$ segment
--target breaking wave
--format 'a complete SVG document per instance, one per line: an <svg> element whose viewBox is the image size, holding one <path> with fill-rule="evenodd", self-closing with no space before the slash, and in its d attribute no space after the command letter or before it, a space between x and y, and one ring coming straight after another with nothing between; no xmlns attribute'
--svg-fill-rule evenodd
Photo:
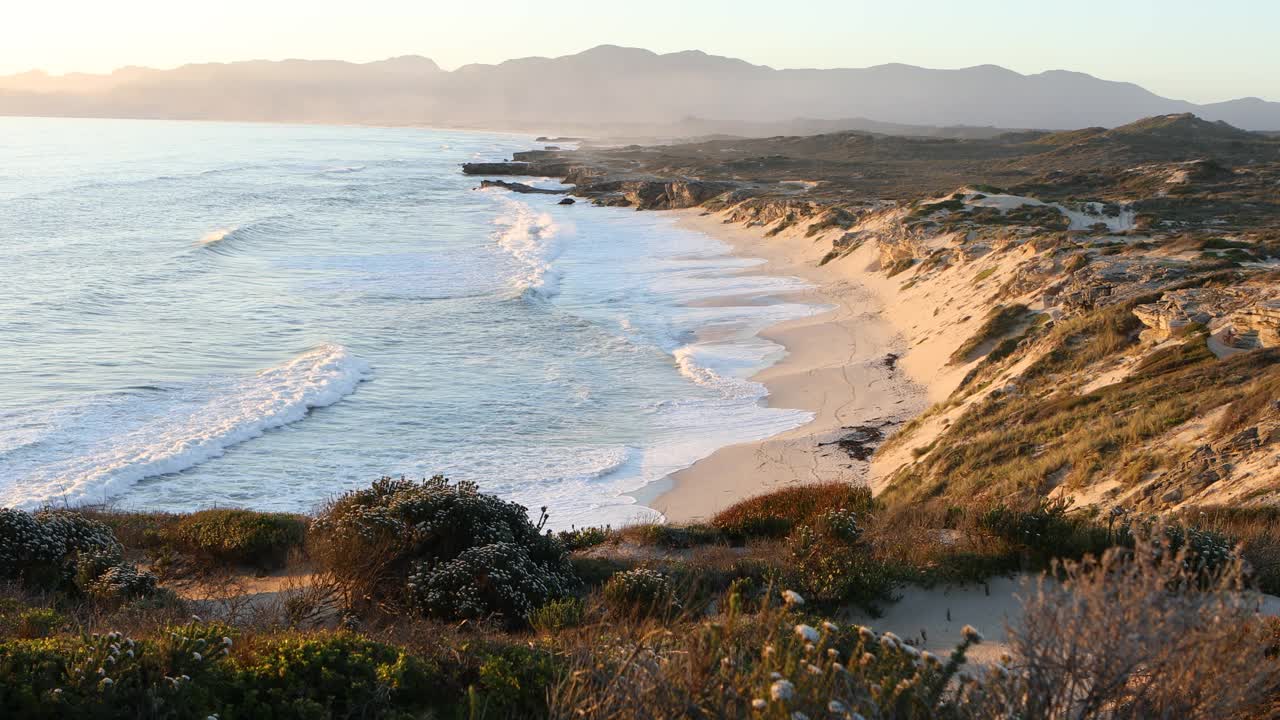
<svg viewBox="0 0 1280 720"><path fill-rule="evenodd" d="M312 409L332 405L351 393L369 374L369 365L340 345L324 344L250 377L217 378L163 390L167 396L158 403L154 392L134 393L98 404L68 418L65 424L48 428L40 436L0 456L0 476L17 480L12 484L0 487L0 505L31 508L52 501L71 505L104 502L145 478L180 472L223 454L229 448L278 427L303 420Z"/></svg>

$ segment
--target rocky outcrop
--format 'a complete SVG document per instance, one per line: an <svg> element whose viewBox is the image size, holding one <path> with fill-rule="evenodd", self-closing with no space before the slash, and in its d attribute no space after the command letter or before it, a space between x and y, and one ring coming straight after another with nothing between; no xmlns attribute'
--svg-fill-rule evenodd
<svg viewBox="0 0 1280 720"><path fill-rule="evenodd" d="M596 198L597 204L635 207L644 210L678 209L695 207L737 187L734 183L683 179L679 180L618 180L596 183L577 189L575 194Z"/></svg>
<svg viewBox="0 0 1280 720"><path fill-rule="evenodd" d="M1228 318L1224 341L1239 349L1250 349L1260 347L1267 348L1280 346L1280 298L1267 298L1256 302L1234 313Z"/></svg>
<svg viewBox="0 0 1280 720"><path fill-rule="evenodd" d="M556 159L551 160L500 162L479 162L462 164L463 174L472 175L534 176L559 177L565 177L572 168L572 164L567 161Z"/></svg>
<svg viewBox="0 0 1280 720"><path fill-rule="evenodd" d="M568 190L539 188L522 183L497 180L483 180L480 185L480 189L489 188L498 188L507 190L513 192L527 194L564 194Z"/></svg>
<svg viewBox="0 0 1280 720"><path fill-rule="evenodd" d="M1140 335L1144 341L1159 342L1181 333L1194 324L1206 327L1218 333L1219 340L1227 346L1245 350L1261 347L1274 347L1280 345L1280 297L1276 296L1277 290L1264 285L1247 285L1227 288L1192 288L1165 292L1158 302L1136 306L1133 313L1148 328Z"/></svg>

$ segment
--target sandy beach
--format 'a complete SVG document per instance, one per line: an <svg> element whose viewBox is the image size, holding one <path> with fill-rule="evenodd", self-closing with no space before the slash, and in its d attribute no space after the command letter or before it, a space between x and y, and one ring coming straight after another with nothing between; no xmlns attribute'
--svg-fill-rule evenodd
<svg viewBox="0 0 1280 720"><path fill-rule="evenodd" d="M730 244L738 255L766 260L751 272L800 277L814 286L794 300L834 307L831 311L769 327L762 336L785 347L788 355L752 378L769 388L769 406L809 410L816 415L811 423L761 441L728 446L671 477L670 488L644 503L662 512L671 523L704 519L736 501L792 483L834 481L871 482L872 467L834 443L861 428L874 427L888 437L899 424L922 411L928 403L929 390L906 372L901 362L908 350L906 337L884 310L891 287L869 272L855 271L861 264L848 261L821 267L817 264L831 244L793 232L766 238L762 229L724 223L721 216L696 210L678 211L681 225L710 234Z"/></svg>

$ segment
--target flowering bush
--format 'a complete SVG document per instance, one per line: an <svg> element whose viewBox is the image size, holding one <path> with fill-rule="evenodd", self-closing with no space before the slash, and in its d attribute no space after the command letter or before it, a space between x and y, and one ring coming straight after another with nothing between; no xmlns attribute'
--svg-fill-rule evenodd
<svg viewBox="0 0 1280 720"><path fill-rule="evenodd" d="M439 476L420 482L382 478L367 489L350 492L331 504L312 524L312 555L345 586L352 604L408 605L428 615L445 618L474 618L495 615L509 624L523 623L535 607L568 593L576 583L562 544L541 530L546 516L535 526L524 506L479 493L474 483L453 483Z"/></svg>
<svg viewBox="0 0 1280 720"><path fill-rule="evenodd" d="M616 573L608 580L603 589L603 599L606 606L615 614L628 617L639 617L651 615L664 615L679 608L671 582L667 576L657 571L641 568Z"/></svg>
<svg viewBox="0 0 1280 720"><path fill-rule="evenodd" d="M0 580L14 580L32 589L61 591L69 594L107 599L126 599L148 595L156 591L156 577L123 562L123 550L107 526L72 512L62 511L43 511L34 514L0 507Z"/></svg>
<svg viewBox="0 0 1280 720"><path fill-rule="evenodd" d="M15 641L0 643L0 710L9 713L5 717L40 718L126 718L143 717L166 718L207 717L213 710L210 688L225 677L225 660L231 644L225 628L193 624L169 628L156 638L141 642L117 633L61 640Z"/></svg>
<svg viewBox="0 0 1280 720"><path fill-rule="evenodd" d="M833 539L849 543L856 543L861 539L862 529L858 522L858 515L854 511L842 508L836 508L828 511L819 516L815 524L818 531Z"/></svg>
<svg viewBox="0 0 1280 720"><path fill-rule="evenodd" d="M527 619L534 609L552 599L565 595L571 589L567 578L533 561L524 547L511 543L494 543L467 549L455 558L443 562L423 561L416 564L410 574L407 583L411 598L426 616L478 619L497 614L515 625Z"/></svg>

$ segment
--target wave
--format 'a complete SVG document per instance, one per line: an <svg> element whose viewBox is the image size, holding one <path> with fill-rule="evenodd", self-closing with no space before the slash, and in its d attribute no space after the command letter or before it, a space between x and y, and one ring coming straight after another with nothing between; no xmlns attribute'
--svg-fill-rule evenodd
<svg viewBox="0 0 1280 720"><path fill-rule="evenodd" d="M762 384L735 376L734 370L744 371L749 374L763 364L758 358L744 356L745 343L696 343L677 348L672 353L680 373L698 385L714 390L723 398L737 400L758 400L768 395L767 390Z"/></svg>
<svg viewBox="0 0 1280 720"><path fill-rule="evenodd" d="M503 197L502 201L506 206L506 211L493 221L502 228L494 236L500 247L520 263L520 267L511 279L511 283L520 294L549 298L558 294L561 275L552 265L562 250L558 238L561 230L549 213L537 211L526 203Z"/></svg>
<svg viewBox="0 0 1280 720"><path fill-rule="evenodd" d="M369 376L370 366L341 345L324 344L247 378L224 378L186 385L157 397L154 392L131 396L121 402L107 402L77 414L65 428L51 428L38 442L25 444L18 452L0 456L0 476L15 481L0 488L0 505L30 508L53 502L75 505L105 501L146 478L180 472L223 454L228 448L263 435L266 431L303 420L312 409L329 406L351 394Z"/></svg>
<svg viewBox="0 0 1280 720"><path fill-rule="evenodd" d="M278 236L292 232L292 225L279 218L265 220L221 228L208 232L194 244L197 249L225 255L230 255L243 250L245 245L269 235Z"/></svg>
<svg viewBox="0 0 1280 720"><path fill-rule="evenodd" d="M198 241L198 245L202 247L208 247L224 241L238 229L233 227L227 228L217 229L206 234Z"/></svg>

